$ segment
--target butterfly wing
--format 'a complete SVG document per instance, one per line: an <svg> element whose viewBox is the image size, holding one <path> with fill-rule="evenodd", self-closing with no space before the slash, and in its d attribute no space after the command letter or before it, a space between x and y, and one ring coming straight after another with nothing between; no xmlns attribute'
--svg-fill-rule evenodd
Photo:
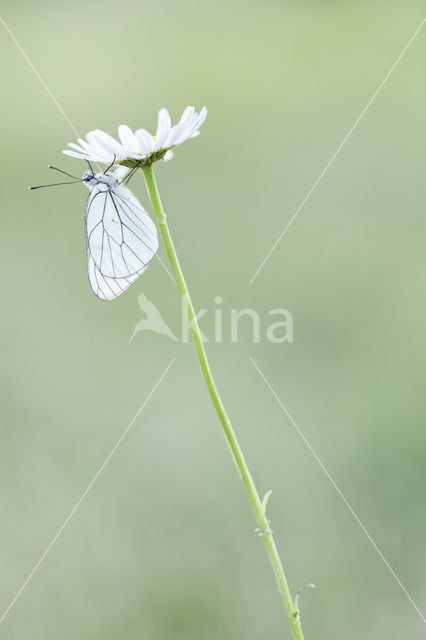
<svg viewBox="0 0 426 640"><path fill-rule="evenodd" d="M92 187L85 207L85 223L89 280L93 291L100 299L109 301L115 298L128 288L146 269L158 248L157 228L140 203L127 188L118 186L112 187L103 183L99 183Z"/></svg>

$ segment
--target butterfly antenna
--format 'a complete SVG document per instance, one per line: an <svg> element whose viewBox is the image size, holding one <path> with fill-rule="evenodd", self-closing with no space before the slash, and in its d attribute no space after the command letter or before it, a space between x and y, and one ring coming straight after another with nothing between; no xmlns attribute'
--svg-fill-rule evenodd
<svg viewBox="0 0 426 640"><path fill-rule="evenodd" d="M119 183L119 185L121 185L124 181L127 186L127 184L134 173L138 167L136 166L125 176L123 178Z"/></svg>
<svg viewBox="0 0 426 640"><path fill-rule="evenodd" d="M116 154L114 154L113 160L111 164L107 167L103 173L105 175L111 168L115 163L116 159Z"/></svg>
<svg viewBox="0 0 426 640"><path fill-rule="evenodd" d="M51 169L55 170L76 180L79 180L79 178L63 170L58 168L51 165L48 165L48 168Z"/></svg>
<svg viewBox="0 0 426 640"><path fill-rule="evenodd" d="M93 175L95 175L95 173L91 164L89 160L85 158L86 162L87 162L90 169Z"/></svg>
<svg viewBox="0 0 426 640"><path fill-rule="evenodd" d="M72 181L68 182L66 182L56 183L44 185L34 186L29 187L29 190L33 190L41 188L56 186L58 186L68 184L80 183L81 181L80 179Z"/></svg>

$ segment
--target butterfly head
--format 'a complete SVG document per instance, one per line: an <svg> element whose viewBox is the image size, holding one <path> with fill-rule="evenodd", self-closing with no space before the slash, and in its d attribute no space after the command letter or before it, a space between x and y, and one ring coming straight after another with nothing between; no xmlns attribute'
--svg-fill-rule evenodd
<svg viewBox="0 0 426 640"><path fill-rule="evenodd" d="M83 182L89 186L94 185L96 182L95 174L93 171L89 170L83 174L82 178Z"/></svg>
<svg viewBox="0 0 426 640"><path fill-rule="evenodd" d="M95 186L100 184L104 184L110 187L115 187L117 184L117 180L112 174L102 173L95 173L91 170L87 170L83 175L82 180L86 185L90 189Z"/></svg>

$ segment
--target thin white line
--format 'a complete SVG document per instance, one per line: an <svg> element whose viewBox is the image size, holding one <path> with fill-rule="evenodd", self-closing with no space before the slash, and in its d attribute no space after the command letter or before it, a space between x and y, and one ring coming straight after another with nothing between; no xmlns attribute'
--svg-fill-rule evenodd
<svg viewBox="0 0 426 640"><path fill-rule="evenodd" d="M277 246L308 200L319 184L325 174L328 170L343 147L371 105L374 101L389 78L426 22L426 16L417 28L404 48L368 102L342 141L309 191L302 201L289 221L259 266L250 280L248 284L252 284L257 276L268 260Z"/></svg>
<svg viewBox="0 0 426 640"><path fill-rule="evenodd" d="M167 267L157 252L156 256L159 261L171 279L174 283L176 282L174 278L167 268Z"/></svg>
<svg viewBox="0 0 426 640"><path fill-rule="evenodd" d="M76 503L60 528L36 564L19 590L3 614L0 619L0 624L2 623L36 572L78 509L97 480L116 451L128 433L135 422L150 399L172 366L176 358L174 356L131 421L103 463L100 467L83 493Z"/></svg>
<svg viewBox="0 0 426 640"><path fill-rule="evenodd" d="M426 623L425 617L397 575L368 531L348 501L331 475L299 427L258 366L251 355L250 360L262 378L266 385L274 396L288 418L291 422L306 445L339 495L374 548L379 556L385 564L393 577L403 591L406 596L421 618L424 623Z"/></svg>
<svg viewBox="0 0 426 640"><path fill-rule="evenodd" d="M41 83L65 119L76 135L77 137L81 137L78 132L67 115L66 114L54 95L47 85L34 65L31 61L18 41L2 17L0 15L0 20L6 30L7 31L19 50L22 54Z"/></svg>

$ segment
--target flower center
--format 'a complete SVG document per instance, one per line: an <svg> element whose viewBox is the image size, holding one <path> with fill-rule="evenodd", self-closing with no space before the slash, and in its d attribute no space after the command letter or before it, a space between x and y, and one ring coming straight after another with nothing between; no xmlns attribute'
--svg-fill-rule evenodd
<svg viewBox="0 0 426 640"><path fill-rule="evenodd" d="M157 151L152 152L146 156L142 156L139 153L140 159L132 158L126 158L116 161L116 164L122 165L131 168L139 167L145 165L150 164L159 160L163 159L168 150L172 149L176 145L172 145L166 148L162 148ZM156 138L153 136L154 140Z"/></svg>

